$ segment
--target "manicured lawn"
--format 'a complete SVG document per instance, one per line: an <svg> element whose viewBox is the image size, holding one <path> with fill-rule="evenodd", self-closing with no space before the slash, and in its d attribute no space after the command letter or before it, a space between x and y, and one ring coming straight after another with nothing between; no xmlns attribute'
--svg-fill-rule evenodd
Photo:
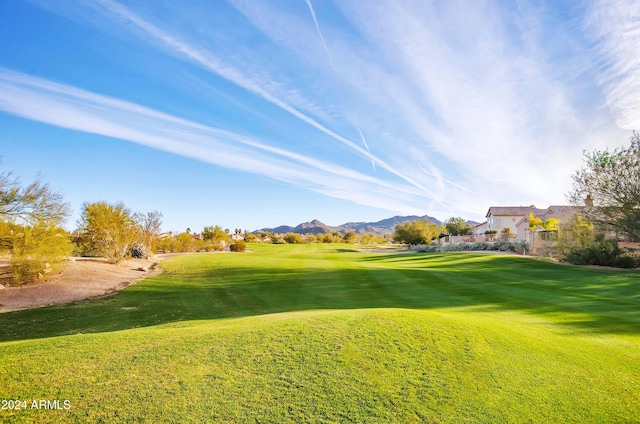
<svg viewBox="0 0 640 424"><path fill-rule="evenodd" d="M478 254L370 254L355 252L352 246L321 245L253 246L252 253L179 256L163 262L166 274L139 283L110 298L67 306L0 314L0 399L69 399L70 410L38 410L0 411L0 421L77 422L526 422L638 422L640 411L640 281L639 272L583 269L510 256Z"/></svg>

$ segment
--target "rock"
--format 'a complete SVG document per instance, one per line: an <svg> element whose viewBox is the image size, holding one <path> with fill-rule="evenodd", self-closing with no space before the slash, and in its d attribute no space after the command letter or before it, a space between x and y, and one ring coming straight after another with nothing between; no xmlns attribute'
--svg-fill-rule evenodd
<svg viewBox="0 0 640 424"><path fill-rule="evenodd" d="M137 269L138 271L147 272L147 269L144 267L138 267Z"/></svg>

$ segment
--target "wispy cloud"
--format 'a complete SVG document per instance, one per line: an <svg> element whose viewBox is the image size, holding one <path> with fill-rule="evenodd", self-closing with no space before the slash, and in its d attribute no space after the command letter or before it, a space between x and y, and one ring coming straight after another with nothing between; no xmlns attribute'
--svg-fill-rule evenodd
<svg viewBox="0 0 640 424"><path fill-rule="evenodd" d="M397 211L419 211L414 201L423 195L413 186L393 184L332 164L279 148L247 136L182 119L135 104L9 70L0 68L0 110L21 117L61 127L130 141L150 147L201 160L220 166L262 175L334 197L353 201L364 205ZM391 203L380 199L394 199ZM385 195L380 197L381 190Z"/></svg>
<svg viewBox="0 0 640 424"><path fill-rule="evenodd" d="M562 202L571 180L569 175L581 165L581 150L606 146L614 135L619 141L627 129L640 128L640 39L639 6L633 0L593 2L587 12L579 5L527 2L479 2L472 7L456 2L431 3L385 0L365 3L351 0L323 4L323 16L335 18L321 27L311 0L293 6L279 2L227 0L239 21L236 33L261 43L238 42L229 46L208 33L207 14L183 12L184 5L170 2L163 7L184 13L182 19L155 15L140 3L127 6L113 0L86 0L80 3L30 0L55 12L140 42L231 82L259 100L294 118L299 129L293 136L301 142L284 147L275 140L250 140L238 132L215 136L228 142L219 148L238 159L242 153L259 152L271 177L306 185L317 191L379 207L414 208L462 215L476 213L492 204L542 204ZM117 119L118 108L109 111L110 129L135 130ZM101 102L88 117L99 123ZM177 146L163 141L168 134L157 134L156 145ZM193 137L194 127L179 126L171 131L185 131ZM320 150L324 153L323 162L307 153ZM309 178L302 176L305 166L314 170ZM369 176L364 168L371 161L374 172ZM40 103L48 101L48 94L38 93ZM328 181L321 187L315 185L321 176ZM245 107L259 109L254 100ZM72 103L62 102L61 112Z"/></svg>
<svg viewBox="0 0 640 424"><path fill-rule="evenodd" d="M266 89L267 84L262 84L247 76L239 70L228 64L222 62L211 52L206 49L184 40L175 35L170 34L144 19L125 6L112 0L93 0L108 11L108 17L116 16L130 25L134 25L137 30L141 30L151 37L152 42L160 43L163 47L169 49L175 53L196 63L245 89L257 94L265 100L282 109L343 144L367 158L376 162L380 167L419 188L424 189L420 184L388 164L383 160L362 149L359 145L322 124L272 93Z"/></svg>
<svg viewBox="0 0 640 424"><path fill-rule="evenodd" d="M627 0L615 1L605 0L592 4L586 19L586 28L594 34L602 60L603 71L598 78L600 84L604 87L607 105L615 115L617 124L621 127L627 129L640 129L640 3L634 0Z"/></svg>

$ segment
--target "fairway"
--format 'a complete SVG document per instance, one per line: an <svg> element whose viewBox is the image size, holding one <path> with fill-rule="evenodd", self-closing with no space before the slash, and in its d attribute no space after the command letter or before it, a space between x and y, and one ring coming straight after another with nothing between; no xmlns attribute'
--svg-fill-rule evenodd
<svg viewBox="0 0 640 424"><path fill-rule="evenodd" d="M111 297L71 305L0 314L0 399L35 400L68 400L71 408L0 410L0 422L392 422L638 422L640 412L640 273L633 271L578 268L508 255L471 253L426 254L360 253L352 245L251 245L252 253L180 255L161 263L166 273L140 282Z"/></svg>

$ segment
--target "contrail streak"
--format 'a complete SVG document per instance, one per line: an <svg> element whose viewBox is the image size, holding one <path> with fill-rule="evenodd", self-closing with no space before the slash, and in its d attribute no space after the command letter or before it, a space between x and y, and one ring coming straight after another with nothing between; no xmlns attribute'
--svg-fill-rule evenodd
<svg viewBox="0 0 640 424"><path fill-rule="evenodd" d="M319 36L330 63L335 73L339 76L339 75L333 61L328 49L326 42L320 29L319 23L316 16L311 0L306 0L309 9L315 24L317 32Z"/></svg>
<svg viewBox="0 0 640 424"><path fill-rule="evenodd" d="M166 47L187 58L241 87L258 95L264 99L286 111L319 130L370 159L376 161L382 168L406 181L427 193L431 192L414 180L359 146L313 119L286 102L273 95L253 80L249 79L238 70L223 63L207 49L203 50L188 44L167 33L160 28L141 18L125 6L113 0L92 0L120 18L134 25L145 32Z"/></svg>
<svg viewBox="0 0 640 424"><path fill-rule="evenodd" d="M362 132L360 128L358 128L358 130L364 145L367 151L370 152L370 150L367 144Z"/></svg>
<svg viewBox="0 0 640 424"><path fill-rule="evenodd" d="M368 153L369 152L370 154L370 150L365 138L360 128L358 128L359 133L363 143ZM373 169L375 175L377 175L377 169L376 171L375 161L372 156L371 161Z"/></svg>

